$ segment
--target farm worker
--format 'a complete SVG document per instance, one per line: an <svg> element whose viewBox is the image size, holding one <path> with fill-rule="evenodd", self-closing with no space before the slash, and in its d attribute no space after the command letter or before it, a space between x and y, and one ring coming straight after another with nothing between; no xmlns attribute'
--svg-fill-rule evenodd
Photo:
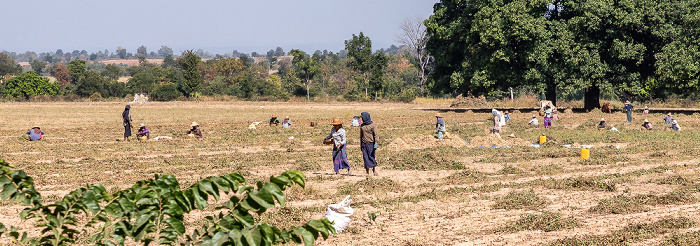
<svg viewBox="0 0 700 246"><path fill-rule="evenodd" d="M671 113L668 113L666 117L664 117L664 120L666 124L670 124L675 120L671 115Z"/></svg>
<svg viewBox="0 0 700 246"><path fill-rule="evenodd" d="M289 118L289 116L285 116L285 118L282 122L282 127L283 129L287 129L291 127L292 124Z"/></svg>
<svg viewBox="0 0 700 246"><path fill-rule="evenodd" d="M150 131L147 129L145 124L143 123L141 123L137 133L137 138L140 140L148 140L150 137Z"/></svg>
<svg viewBox="0 0 700 246"><path fill-rule="evenodd" d="M446 125L444 120L440 113L436 113L435 116L437 120L436 127L437 138L441 140L443 139L443 135L446 131Z"/></svg>
<svg viewBox="0 0 700 246"><path fill-rule="evenodd" d="M626 100L625 105L623 108L625 109L627 116L627 120L628 122L632 122L632 109L633 107L628 100L627 102Z"/></svg>
<svg viewBox="0 0 700 246"><path fill-rule="evenodd" d="M649 109L648 106L645 106L643 112L643 114L648 114L649 113Z"/></svg>
<svg viewBox="0 0 700 246"><path fill-rule="evenodd" d="M192 122L191 126L192 128L188 131L185 133L189 135L188 136L192 137L201 138L203 137L200 128L199 130L199 126L196 122Z"/></svg>
<svg viewBox="0 0 700 246"><path fill-rule="evenodd" d="M671 129L676 131L680 131L681 129L681 128L678 124L676 120L674 119L672 122L672 124Z"/></svg>
<svg viewBox="0 0 700 246"><path fill-rule="evenodd" d="M504 119L505 117L505 122L509 122L511 121L511 117L509 116L509 112L507 111L505 111L504 115L505 113Z"/></svg>
<svg viewBox="0 0 700 246"><path fill-rule="evenodd" d="M545 128L549 128L551 125L553 108L552 107L551 102L545 106L544 124Z"/></svg>
<svg viewBox="0 0 700 246"><path fill-rule="evenodd" d="M370 118L370 114L366 112L361 113L362 120L362 124L360 134L361 146L361 150L363 155L364 165L367 175L369 175L369 169L371 168L375 176L378 175L376 169L377 163L375 157L375 153L378 146L378 134L376 126Z"/></svg>
<svg viewBox="0 0 700 246"><path fill-rule="evenodd" d="M126 105L125 108L125 109L122 114L124 129L125 127L124 136L124 141L128 141L128 137L130 137L132 135L131 130L132 127L133 129L132 123L132 119L130 115L130 105Z"/></svg>
<svg viewBox="0 0 700 246"><path fill-rule="evenodd" d="M270 120L268 121L269 125L270 126L272 126L274 124L276 127L280 122L276 115L274 114L272 114L272 116Z"/></svg>
<svg viewBox="0 0 700 246"><path fill-rule="evenodd" d="M354 116L352 120L351 125L353 127L359 127L360 125L360 117L358 116Z"/></svg>
<svg viewBox="0 0 700 246"><path fill-rule="evenodd" d="M493 109L492 108L492 113L494 116L493 121L494 119L494 124L491 133L500 135L501 126L500 121L501 119L500 114L497 110Z"/></svg>
<svg viewBox="0 0 700 246"><path fill-rule="evenodd" d="M553 111L552 116L552 120L559 120L558 112L556 108L554 108Z"/></svg>
<svg viewBox="0 0 700 246"><path fill-rule="evenodd" d="M597 127L599 130L604 130L607 126L607 124L604 118L601 118L599 124L598 123Z"/></svg>
<svg viewBox="0 0 700 246"><path fill-rule="evenodd" d="M505 116L506 115L502 112L500 111L498 112L499 114L499 123L501 126L502 127L506 125Z"/></svg>
<svg viewBox="0 0 700 246"><path fill-rule="evenodd" d="M644 119L644 123L642 125L643 128L647 130L652 130L653 128L652 124L646 119Z"/></svg>
<svg viewBox="0 0 700 246"><path fill-rule="evenodd" d="M333 118L332 122L329 124L333 125L331 132L325 139L332 139L333 145L333 153L332 151L334 170L337 176L340 169L348 169L348 175L351 175L350 166L347 157L347 152L346 147L347 143L345 130L342 127L342 123L340 118Z"/></svg>
<svg viewBox="0 0 700 246"><path fill-rule="evenodd" d="M42 131L41 131L40 127L36 126L35 126L26 133L27 134L29 135L29 140L32 141L38 141L42 139L43 139L43 134L46 134Z"/></svg>
<svg viewBox="0 0 700 246"><path fill-rule="evenodd" d="M536 117L536 115L532 115L532 119L528 122L529 125L533 125L537 126L539 123Z"/></svg>

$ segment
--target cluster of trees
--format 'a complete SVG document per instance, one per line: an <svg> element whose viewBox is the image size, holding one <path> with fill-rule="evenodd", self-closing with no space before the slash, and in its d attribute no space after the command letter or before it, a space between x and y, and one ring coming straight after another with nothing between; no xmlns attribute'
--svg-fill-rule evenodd
<svg viewBox="0 0 700 246"><path fill-rule="evenodd" d="M192 97L225 95L243 99L266 100L285 100L295 96L311 99L318 97L342 97L348 100L361 100L384 99L412 101L417 95L421 82L416 57L404 46L373 51L371 39L361 32L345 42L346 49L338 53L319 51L310 54L295 48L288 53L279 47L261 56L253 57L237 52L236 57L217 55L212 58L203 58L201 52L189 50L175 56L169 48L163 46L156 55L165 55L162 64L149 63L146 47L139 48L139 66L108 65L88 59L73 59L66 62L54 60L50 63L37 59L30 62L32 70L23 73L12 54L0 53L0 74L4 75L0 88L4 97L28 97L42 95L74 95L93 98L112 97L120 98L136 93L148 94L154 100L173 100ZM115 55L129 57L124 49L118 49ZM51 82L41 74L53 76L56 82ZM45 83L53 86L36 87L36 83ZM126 83L117 81L121 77L129 78Z"/></svg>
<svg viewBox="0 0 700 246"><path fill-rule="evenodd" d="M442 0L434 6L434 13L425 23L428 34L427 49L436 59L429 86L434 93L468 93L500 98L510 88L529 88L536 92L545 92L548 100L584 94L585 108L599 107L599 97L639 100L677 96L698 98L700 94L700 41L699 36L700 20L697 15L700 11L700 0L647 1L643 0L615 1L585 0L524 0L502 1L490 0L482 1Z"/></svg>

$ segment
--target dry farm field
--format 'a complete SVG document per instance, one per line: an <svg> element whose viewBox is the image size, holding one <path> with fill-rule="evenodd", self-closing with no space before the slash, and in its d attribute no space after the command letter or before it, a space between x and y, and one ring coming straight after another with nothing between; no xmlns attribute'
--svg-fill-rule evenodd
<svg viewBox="0 0 700 246"><path fill-rule="evenodd" d="M74 102L70 103L0 103L0 157L33 177L38 190L47 202L51 202L86 184L102 184L110 191L127 188L139 180L151 178L156 174L174 174L184 186L205 177L238 172L250 183L293 169L301 171L306 175L306 189L296 186L284 191L289 203L255 219L261 222L287 227L323 217L327 205L338 202L348 195L352 196L355 213L348 230L326 240L316 241L319 245L700 245L700 146L699 115L674 115L684 130L678 132L665 130L662 114L634 115L634 123L623 123L625 114L581 113L562 112L551 129L526 125L533 112L511 112L512 121L504 128L502 141L485 135L492 124L490 113L456 113L446 106L414 104L366 103L164 102L132 105L131 113L135 124L146 123L152 136L171 136L172 140L121 142L123 131L120 115L126 103L104 102ZM359 128L349 127L350 119L364 111L368 111L379 130L379 176L365 176L359 146ZM341 117L348 132L348 153L353 175L333 175L330 147L322 144L322 139L329 133L331 117ZM39 235L31 221L22 222L17 215L23 206L10 202L1 202L0 222ZM265 121L273 114L291 117L293 128L285 130L260 124L257 130L247 129L251 122ZM438 110L443 115L453 139L441 141L434 139L434 115ZM34 142L24 141L23 134L36 124L46 132L45 140ZM184 134L192 120L200 123L204 139L190 139ZM196 226L212 210L187 215L188 229ZM580 149L562 146L593 145L590 160L579 160ZM603 117L620 132L598 131L594 126ZM544 132L550 140L539 148L526 146ZM651 131L638 130L645 117L656 127ZM493 144L510 146L506 148L475 148L474 143L488 147ZM319 126L312 128L309 122L318 122Z"/></svg>

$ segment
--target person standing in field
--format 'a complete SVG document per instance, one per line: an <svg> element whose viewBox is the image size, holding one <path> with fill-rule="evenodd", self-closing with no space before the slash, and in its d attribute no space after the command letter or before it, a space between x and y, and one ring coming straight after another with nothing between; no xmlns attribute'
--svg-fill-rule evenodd
<svg viewBox="0 0 700 246"><path fill-rule="evenodd" d="M124 134L124 141L129 141L128 138L129 137L132 135L131 130L133 128L132 123L132 119L130 114L130 110L131 106L126 104L125 109L122 114L123 121L123 125L125 129Z"/></svg>
<svg viewBox="0 0 700 246"><path fill-rule="evenodd" d="M333 150L332 155L335 174L338 175L340 169L348 169L347 175L351 175L350 166L347 157L347 151L346 146L347 144L346 133L342 126L341 118L334 118L330 124L333 126L329 135L324 139L332 139L333 145Z"/></svg>
<svg viewBox="0 0 700 246"><path fill-rule="evenodd" d="M435 116L437 120L436 126L436 130L437 138L440 140L444 139L443 138L443 136L446 131L446 125L444 120L440 113L436 113Z"/></svg>
<svg viewBox="0 0 700 246"><path fill-rule="evenodd" d="M492 113L494 116L493 120L494 122L493 128L492 128L491 132L492 134L496 134L500 136L501 125L500 121L501 119L500 115L498 111L494 109L492 109Z"/></svg>
<svg viewBox="0 0 700 246"><path fill-rule="evenodd" d="M627 116L627 122L632 122L632 111L633 107L630 103L629 101L625 101L625 106L622 108L625 109Z"/></svg>
<svg viewBox="0 0 700 246"><path fill-rule="evenodd" d="M43 134L46 134L42 131L41 131L40 127L36 126L35 126L26 133L27 134L29 135L29 141L38 141L43 139Z"/></svg>
<svg viewBox="0 0 700 246"><path fill-rule="evenodd" d="M649 114L649 110L648 106L645 106L643 112L643 114Z"/></svg>
<svg viewBox="0 0 700 246"><path fill-rule="evenodd" d="M291 127L292 125L291 121L290 120L289 116L286 116L282 122L282 127L283 129L287 129Z"/></svg>
<svg viewBox="0 0 700 246"><path fill-rule="evenodd" d="M370 118L370 114L366 112L361 112L362 122L360 134L361 144L361 149L363 156L365 170L367 175L369 175L369 169L371 168L374 175L377 176L378 174L376 170L377 163L375 157L375 153L378 146L378 132L376 126Z"/></svg>
<svg viewBox="0 0 700 246"><path fill-rule="evenodd" d="M189 135L187 136L198 138L202 138L203 136L198 124L199 123L193 122L192 122L191 126L192 128L188 131L185 133Z"/></svg>
<svg viewBox="0 0 700 246"><path fill-rule="evenodd" d="M550 102L545 107L544 123L544 127L547 128L551 127L552 123L552 118L553 108Z"/></svg>

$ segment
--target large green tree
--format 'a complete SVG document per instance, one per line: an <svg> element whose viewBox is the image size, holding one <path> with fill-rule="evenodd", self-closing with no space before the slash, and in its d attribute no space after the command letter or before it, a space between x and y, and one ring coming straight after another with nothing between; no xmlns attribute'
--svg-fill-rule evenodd
<svg viewBox="0 0 700 246"><path fill-rule="evenodd" d="M70 70L70 74L73 82L77 82L80 78L84 76L85 72L87 71L86 62L85 60L75 59L77 60L70 61L68 65L68 69Z"/></svg>
<svg viewBox="0 0 700 246"><path fill-rule="evenodd" d="M203 81L202 73L200 70L201 58L195 54L193 50L188 50L183 52L181 56L177 59L177 63L182 73L183 79L179 87L185 96L189 98L190 96L194 95L199 92L200 92Z"/></svg>
<svg viewBox="0 0 700 246"><path fill-rule="evenodd" d="M649 97L659 94L660 87L675 93L698 92L697 75L700 70L695 62L699 59L697 30L699 19L697 15L700 5L698 0L674 0L658 2L641 0L611 1L591 0L580 1L566 0L555 1L533 0L517 0L504 2L497 0L474 1L454 0L444 0L434 6L434 14L426 22L429 38L427 49L437 59L431 86L433 91L442 92L458 91L497 96L509 87L527 86L539 91L547 91L547 98L556 100L557 91L585 90L585 108L598 107L601 90L622 98Z"/></svg>
<svg viewBox="0 0 700 246"><path fill-rule="evenodd" d="M3 96L8 97L23 97L28 100L31 96L48 95L50 96L55 95L59 95L60 90L57 83L51 83L49 79L38 75L33 71L29 71L18 76L8 79L3 90Z"/></svg>
<svg viewBox="0 0 700 246"><path fill-rule="evenodd" d="M386 57L382 53L376 54L372 54L372 44L371 39L360 32L359 35L352 34L352 39L345 41L345 48L348 52L347 55L350 59L348 65L357 71L361 73L362 79L362 85L365 90L365 98L368 98L368 87L372 87L374 89L381 89L381 76L383 73L383 69L386 67L387 61Z"/></svg>
<svg viewBox="0 0 700 246"><path fill-rule="evenodd" d="M305 82L306 88L306 92L307 100L310 101L309 87L311 82L313 78L316 74L319 68L319 64L318 64L317 60L311 57L304 52L300 50L296 49L292 49L289 53L290 55L294 56L292 62L297 68L301 73L300 74L302 78Z"/></svg>

